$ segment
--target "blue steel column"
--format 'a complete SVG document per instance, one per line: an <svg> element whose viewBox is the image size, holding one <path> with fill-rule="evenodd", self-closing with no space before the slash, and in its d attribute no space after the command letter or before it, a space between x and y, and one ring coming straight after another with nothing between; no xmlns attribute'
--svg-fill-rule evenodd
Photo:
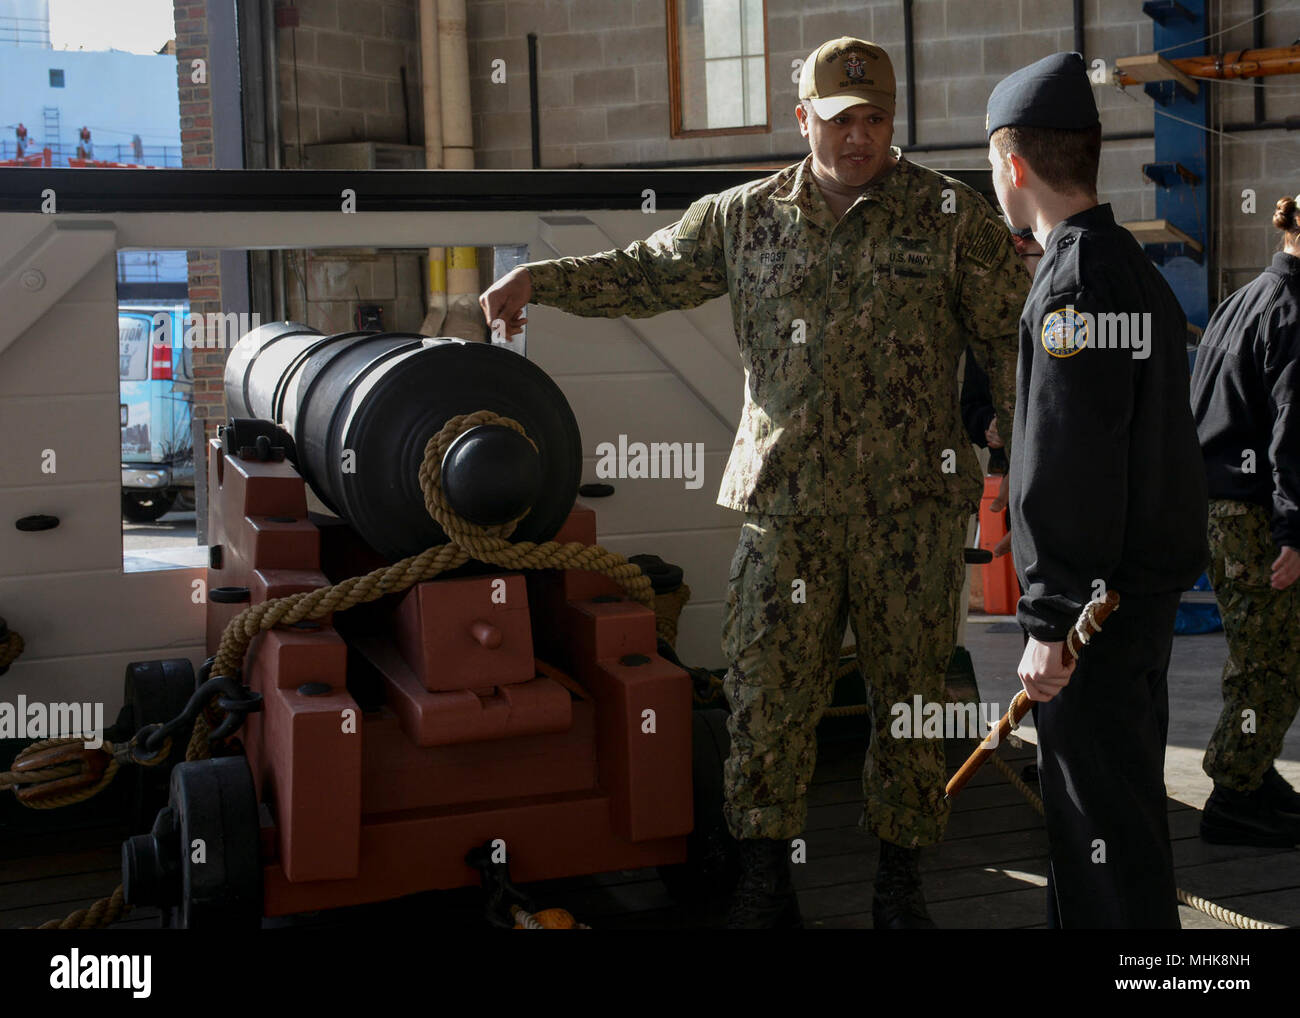
<svg viewBox="0 0 1300 1018"><path fill-rule="evenodd" d="M1173 81L1146 84L1145 90L1156 102L1154 118L1155 162L1143 170L1156 183L1156 218L1165 219L1202 245L1202 255L1193 258L1181 245L1148 245L1148 250L1180 302L1189 322L1203 329L1209 317L1209 186L1208 81L1198 81L1199 91L1194 98ZM1204 37L1208 34L1205 0L1151 0L1143 4L1143 12L1153 18L1153 48L1169 60L1204 53L1210 44ZM1178 165L1195 175L1194 184L1177 172Z"/></svg>

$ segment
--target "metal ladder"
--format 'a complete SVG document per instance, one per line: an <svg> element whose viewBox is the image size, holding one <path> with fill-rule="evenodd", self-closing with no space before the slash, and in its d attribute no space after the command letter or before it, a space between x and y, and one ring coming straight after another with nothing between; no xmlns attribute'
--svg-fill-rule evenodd
<svg viewBox="0 0 1300 1018"><path fill-rule="evenodd" d="M43 106L44 126L43 140L45 146L49 148L56 166L62 159L60 136L60 111L58 106Z"/></svg>

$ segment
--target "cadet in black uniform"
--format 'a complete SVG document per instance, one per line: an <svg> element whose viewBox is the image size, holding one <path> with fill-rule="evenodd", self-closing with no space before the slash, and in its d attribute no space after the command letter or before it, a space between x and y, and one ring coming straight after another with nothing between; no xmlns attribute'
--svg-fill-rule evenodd
<svg viewBox="0 0 1300 1018"><path fill-rule="evenodd" d="M1101 124L1080 54L1055 54L1007 77L989 97L987 124L995 186L1013 230L1029 226L1044 249L1020 323L1020 347L1010 481L1012 548L1022 589L1017 615L1029 638L1018 672L1035 706L1039 769L1049 836L1048 925L1070 928L1178 927L1163 773L1168 707L1166 677L1179 594L1196 580L1207 562L1205 473L1190 410L1185 317L1170 289L1134 239L1096 199ZM1123 602L1075 665L1062 664L1063 640L1083 606L1112 588Z"/></svg>
<svg viewBox="0 0 1300 1018"><path fill-rule="evenodd" d="M1210 842L1284 846L1300 843L1300 798L1272 765L1300 706L1300 473L1300 213L1295 197L1278 200L1272 223L1283 232L1283 247L1261 275L1225 300L1211 318L1201 344L1192 381L1193 408L1206 465L1210 498L1211 576L1230 648L1222 679L1224 707L1202 764L1216 784L1202 816L1201 836Z"/></svg>

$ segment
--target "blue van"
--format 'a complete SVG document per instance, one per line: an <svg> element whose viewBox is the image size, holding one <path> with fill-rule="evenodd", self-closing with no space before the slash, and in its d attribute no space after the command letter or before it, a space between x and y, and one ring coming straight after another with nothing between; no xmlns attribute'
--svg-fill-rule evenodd
<svg viewBox="0 0 1300 1018"><path fill-rule="evenodd" d="M119 337L122 503L122 517L131 522L152 522L174 508L194 508L194 456L191 427L194 392L192 350L184 341L189 302L174 304L134 302L119 304Z"/></svg>

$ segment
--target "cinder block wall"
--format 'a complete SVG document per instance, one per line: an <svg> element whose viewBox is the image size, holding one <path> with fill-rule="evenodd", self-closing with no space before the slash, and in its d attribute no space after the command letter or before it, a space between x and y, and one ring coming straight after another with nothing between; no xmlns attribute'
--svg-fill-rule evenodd
<svg viewBox="0 0 1300 1018"><path fill-rule="evenodd" d="M278 31L278 57L282 136L288 164L293 166L298 144L361 141L407 143L400 68L405 66L412 144L424 144L417 15L415 0L309 0L298 4L300 25Z"/></svg>
<svg viewBox="0 0 1300 1018"><path fill-rule="evenodd" d="M1218 242L1218 296L1224 296L1248 282L1271 260L1281 235L1270 223L1277 198L1300 194L1300 132L1280 130L1231 133L1229 137L1215 136L1214 145L1221 166L1219 212L1212 234ZM1220 125L1237 125L1254 121L1254 84L1223 82L1212 93ZM1290 75L1263 79L1266 121L1281 121L1300 112L1300 76ZM1300 38L1300 8L1282 11L1277 0L1265 2L1264 46L1286 46ZM1252 17L1252 0L1223 0L1219 23L1229 27ZM1229 51L1252 47L1252 27L1246 24L1227 32L1214 52ZM1256 213L1243 212L1242 191L1248 188L1256 192Z"/></svg>
<svg viewBox="0 0 1300 1018"><path fill-rule="evenodd" d="M782 162L807 152L792 115L797 95L790 64L830 37L853 35L875 40L891 54L900 84L895 143L907 148L903 6L900 0L767 0L772 132L764 134L670 139L665 0L469 0L469 28L476 153L480 167L523 168L531 165L526 35L537 32L542 166L552 168L631 165L664 161ZM987 166L983 127L987 95L1003 75L1045 55L1074 47L1071 0L916 0L914 7L917 143L907 150L915 160L943 169ZM1210 233L1217 245L1223 294L1243 284L1270 259L1278 235L1266 221L1278 196L1300 192L1300 140L1284 131L1242 133L1219 143L1221 173L1217 190L1222 214ZM1155 187L1141 176L1141 164L1153 160L1153 104L1139 88L1101 88L1096 93L1106 136L1136 136L1105 143L1099 188L1121 221L1155 217ZM1150 51L1153 32L1138 0L1089 0L1085 6L1085 54L1108 59ZM1211 86L1215 113L1224 124L1253 119L1252 85L1223 83ZM1264 44L1285 45L1300 36L1300 9L1281 10L1282 0L1267 0ZM1266 79L1269 118L1279 120L1300 106L1300 82L1294 76ZM1216 2L1220 26L1234 25L1252 16L1251 0ZM1222 35L1216 51L1250 47L1252 29L1246 24ZM1259 211L1253 216L1240 212L1242 189L1256 189ZM505 60L507 81L497 85L490 77L494 60Z"/></svg>
<svg viewBox="0 0 1300 1018"><path fill-rule="evenodd" d="M420 253L407 251L366 249L362 250L330 249L309 251L294 251L289 254L289 276L291 285L287 289L289 316L294 320L304 322L324 333L346 332L355 328L354 313L357 303L379 304L383 309L384 327L390 331L418 332L425 316Z"/></svg>
<svg viewBox="0 0 1300 1018"><path fill-rule="evenodd" d="M285 167L302 166L302 147L316 144L363 141L408 144L419 145L425 143L416 0L312 0L299 4L300 25L277 31L282 148ZM357 302L383 305L385 329L417 332L425 314L418 253L334 250L313 252L295 251L289 255L288 315L326 333L351 330ZM405 101L400 74L404 66L406 74Z"/></svg>

